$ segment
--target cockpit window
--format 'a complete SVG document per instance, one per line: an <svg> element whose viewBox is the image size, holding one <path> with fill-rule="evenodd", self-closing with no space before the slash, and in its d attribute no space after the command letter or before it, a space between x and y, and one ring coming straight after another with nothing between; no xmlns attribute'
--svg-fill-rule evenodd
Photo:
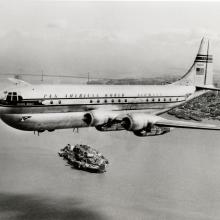
<svg viewBox="0 0 220 220"><path fill-rule="evenodd" d="M8 92L8 95L6 96L6 100L8 103L12 103L16 104L17 102L21 102L22 100L22 96L18 95L20 96L18 96L17 92Z"/></svg>
<svg viewBox="0 0 220 220"><path fill-rule="evenodd" d="M11 102L11 96L12 98L11 94L8 94L6 98L7 103L8 102Z"/></svg>
<svg viewBox="0 0 220 220"><path fill-rule="evenodd" d="M15 102L17 102L17 96L15 95L12 96L12 101Z"/></svg>

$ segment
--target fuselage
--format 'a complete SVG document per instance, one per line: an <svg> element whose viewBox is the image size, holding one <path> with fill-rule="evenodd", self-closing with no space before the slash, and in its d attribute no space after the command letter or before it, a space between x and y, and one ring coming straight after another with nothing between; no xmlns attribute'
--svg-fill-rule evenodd
<svg viewBox="0 0 220 220"><path fill-rule="evenodd" d="M156 111L169 108L179 103L184 102L195 92L195 86L164 85L155 85L151 86L145 85L32 85L28 86L15 86L4 91L2 95L0 112L2 120L11 126L23 130L32 130L40 131L66 128L85 127L87 126L83 120L83 115L87 112L98 110L109 111L118 111L122 112L135 111L144 111L150 114Z"/></svg>

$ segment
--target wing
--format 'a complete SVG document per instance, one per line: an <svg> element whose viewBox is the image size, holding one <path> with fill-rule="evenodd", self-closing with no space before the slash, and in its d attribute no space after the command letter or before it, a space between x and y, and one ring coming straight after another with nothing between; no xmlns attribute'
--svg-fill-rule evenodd
<svg viewBox="0 0 220 220"><path fill-rule="evenodd" d="M13 78L9 78L7 79L16 85L23 85L28 86L26 85L31 85L31 84L22 80Z"/></svg>
<svg viewBox="0 0 220 220"><path fill-rule="evenodd" d="M196 86L196 89L197 91L202 90L217 91L220 91L220 88L217 88L211 85L212 86L208 86L204 85L206 86Z"/></svg>
<svg viewBox="0 0 220 220"><path fill-rule="evenodd" d="M106 131L121 130L125 129L129 131L152 129L155 126L161 127L183 128L193 129L214 130L220 130L220 126L218 126L214 124L209 124L203 123L173 120L167 119L156 115L148 114L147 114L143 112L132 112L128 113L116 112L102 112L98 112L100 114L96 114L97 112L95 112L91 113L86 113L91 116L87 117L91 119L89 123L87 124L90 126L95 126L98 130L102 131Z"/></svg>
<svg viewBox="0 0 220 220"><path fill-rule="evenodd" d="M196 129L213 130L220 130L220 127L213 124L196 123L192 122L187 122L174 120L170 120L162 118L161 118L153 124L156 124L154 125L166 127L184 128Z"/></svg>

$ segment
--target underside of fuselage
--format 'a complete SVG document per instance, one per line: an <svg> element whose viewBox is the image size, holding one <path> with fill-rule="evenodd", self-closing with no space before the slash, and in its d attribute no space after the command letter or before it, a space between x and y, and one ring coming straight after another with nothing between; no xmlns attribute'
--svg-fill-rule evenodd
<svg viewBox="0 0 220 220"><path fill-rule="evenodd" d="M72 113L56 113L34 114L27 114L29 115L21 114L6 114L1 116L1 119L7 124L12 127L20 130L33 131L41 131L48 130L50 131L58 129L76 128L81 127L88 127L88 125L83 121L83 117L85 113L81 112L74 112Z"/></svg>

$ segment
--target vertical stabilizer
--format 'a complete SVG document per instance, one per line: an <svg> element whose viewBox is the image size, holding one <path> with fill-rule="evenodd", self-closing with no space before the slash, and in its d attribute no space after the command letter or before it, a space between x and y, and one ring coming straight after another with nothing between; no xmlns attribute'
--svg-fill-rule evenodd
<svg viewBox="0 0 220 220"><path fill-rule="evenodd" d="M213 85L213 57L211 53L210 52L210 47L209 40L205 38L203 38L200 45L197 55L194 62L192 66L188 71L182 78L172 84L181 85L200 86L209 85Z"/></svg>

